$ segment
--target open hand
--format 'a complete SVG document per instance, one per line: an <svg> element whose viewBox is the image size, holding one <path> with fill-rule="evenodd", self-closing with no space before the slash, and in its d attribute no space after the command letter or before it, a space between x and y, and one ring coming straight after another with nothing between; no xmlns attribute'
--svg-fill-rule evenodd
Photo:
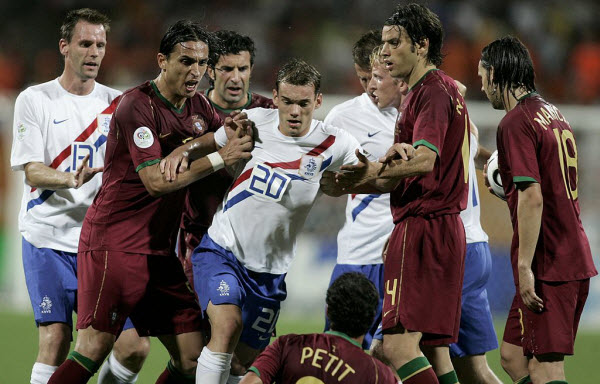
<svg viewBox="0 0 600 384"><path fill-rule="evenodd" d="M90 168L88 165L90 155L89 154L84 157L81 163L73 174L73 178L72 187L76 189L80 187L86 183L94 177L98 173L103 171L103 167L98 167Z"/></svg>
<svg viewBox="0 0 600 384"><path fill-rule="evenodd" d="M377 177L377 175L383 164L370 162L360 151L359 149L356 149L356 155L359 161L355 164L349 165L351 164L344 165L340 167L340 172L336 173L336 182L342 190L342 191L358 185L364 184Z"/></svg>
<svg viewBox="0 0 600 384"><path fill-rule="evenodd" d="M530 267L518 267L519 279L519 292L521 296L523 303L531 310L535 312L540 312L544 309L543 300L539 297L538 297L535 291L535 279L532 271Z"/></svg>

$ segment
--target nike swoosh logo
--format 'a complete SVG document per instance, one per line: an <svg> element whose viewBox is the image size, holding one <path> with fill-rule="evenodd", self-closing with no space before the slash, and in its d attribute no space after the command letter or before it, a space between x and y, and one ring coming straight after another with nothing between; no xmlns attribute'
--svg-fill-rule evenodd
<svg viewBox="0 0 600 384"><path fill-rule="evenodd" d="M171 132L166 134L161 133L159 134L159 138L162 139L171 135L173 133Z"/></svg>
<svg viewBox="0 0 600 384"><path fill-rule="evenodd" d="M383 315L382 318L387 316L389 313L394 311L396 309L394 309L386 311Z"/></svg>
<svg viewBox="0 0 600 384"><path fill-rule="evenodd" d="M374 133L368 133L368 136L369 138L374 136L381 132L382 131L378 131Z"/></svg>
<svg viewBox="0 0 600 384"><path fill-rule="evenodd" d="M53 121L54 124L59 124L68 120L68 118L66 119L57 121L55 118Z"/></svg>

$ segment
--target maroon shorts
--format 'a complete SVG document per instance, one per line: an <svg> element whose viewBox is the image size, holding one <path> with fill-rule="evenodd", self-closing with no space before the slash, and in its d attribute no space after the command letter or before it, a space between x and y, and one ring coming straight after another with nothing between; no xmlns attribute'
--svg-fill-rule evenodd
<svg viewBox="0 0 600 384"><path fill-rule="evenodd" d="M182 227L179 231L178 248L178 257L183 267L186 276L192 288L194 288L193 267L191 260L191 256L194 250L199 244L202 238L207 232L208 228L206 227L199 230L195 233L186 232Z"/></svg>
<svg viewBox="0 0 600 384"><path fill-rule="evenodd" d="M518 288L508 316L503 339L507 343L522 346L524 355L528 356L555 353L567 355L572 355L574 351L574 344L579 322L589 291L590 279L565 282L552 282L536 281L536 294L543 300L544 310L539 313L534 312L525 307L521 299Z"/></svg>
<svg viewBox="0 0 600 384"><path fill-rule="evenodd" d="M91 326L97 330L118 335L121 331L127 317L130 317L137 331L140 336L152 336L168 334L180 334L199 330L201 322L201 311L195 294L183 272L181 264L175 257L133 254L113 251L90 251L78 253L78 306L77 329L83 329Z"/></svg>
<svg viewBox="0 0 600 384"><path fill-rule="evenodd" d="M423 333L422 344L431 345L445 345L457 341L460 321L461 299L466 248L465 230L458 214L440 216L435 218L409 217L396 225L391 235L387 255L384 264L384 293L382 326L384 331L399 325L410 331L417 331Z"/></svg>

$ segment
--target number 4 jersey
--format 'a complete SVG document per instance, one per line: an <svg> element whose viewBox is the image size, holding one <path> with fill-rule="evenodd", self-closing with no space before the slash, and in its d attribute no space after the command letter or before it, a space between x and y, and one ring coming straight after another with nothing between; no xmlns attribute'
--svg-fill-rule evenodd
<svg viewBox="0 0 600 384"><path fill-rule="evenodd" d="M316 120L312 121L309 132L301 137L284 136L278 129L279 121L278 110L257 108L245 111L254 124L258 134L251 160L236 169L233 182L215 216L208 233L217 244L233 253L247 269L256 272L278 274L286 273L295 253L296 238L319 192L319 181L324 171L337 171L341 165L358 162L354 151L360 146L357 140L342 130ZM228 139L222 127L215 135L215 142L223 147Z"/></svg>
<svg viewBox="0 0 600 384"><path fill-rule="evenodd" d="M511 258L515 280L518 281L517 266L519 238L517 220L518 192L518 184L534 182L540 184L543 201L543 209L540 233L532 267L536 278L545 281L570 281L588 278L597 274L592 259L589 243L580 219L580 209L578 201L577 168L577 148L571 127L556 107L548 103L534 93L521 100L515 108L507 113L500 123L497 132L497 143L499 155L499 168L513 224L513 239L511 249Z"/></svg>

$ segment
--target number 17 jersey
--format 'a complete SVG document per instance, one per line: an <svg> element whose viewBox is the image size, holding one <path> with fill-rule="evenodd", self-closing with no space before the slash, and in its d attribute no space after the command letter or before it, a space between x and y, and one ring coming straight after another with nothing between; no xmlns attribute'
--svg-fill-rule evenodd
<svg viewBox="0 0 600 384"><path fill-rule="evenodd" d="M319 192L319 181L324 171L334 171L344 164L353 164L357 162L355 151L360 146L357 140L347 132L313 119L308 133L301 137L284 136L279 129L279 110L256 108L246 111L248 118L254 122L258 135L250 160L236 169L233 183L216 213L208 233L214 242L234 254L244 267L254 272L278 274L286 273L295 253L296 239ZM215 142L223 147L228 139L222 127L215 135Z"/></svg>

